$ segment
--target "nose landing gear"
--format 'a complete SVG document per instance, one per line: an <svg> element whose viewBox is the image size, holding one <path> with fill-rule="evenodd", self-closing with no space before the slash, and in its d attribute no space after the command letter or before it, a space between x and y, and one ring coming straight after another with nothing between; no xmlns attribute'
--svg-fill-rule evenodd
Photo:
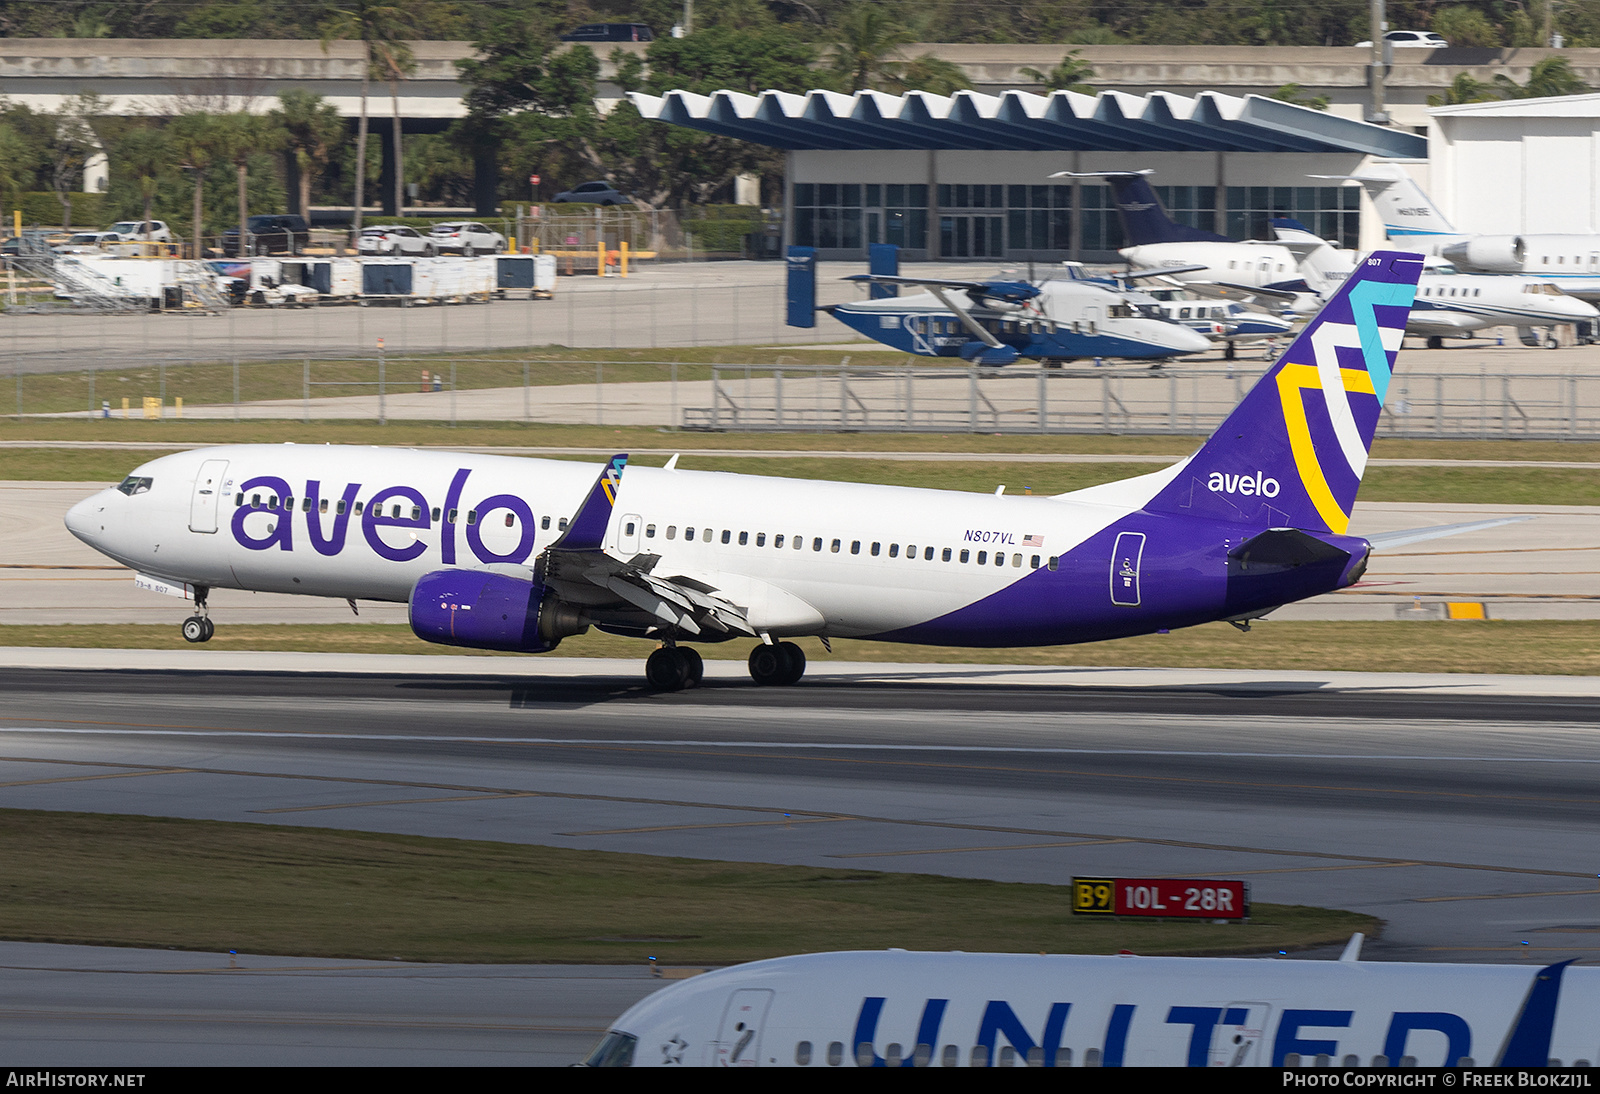
<svg viewBox="0 0 1600 1094"><path fill-rule="evenodd" d="M203 586L195 586L195 600L198 611L183 622L181 632L186 641L192 643L201 643L209 641L214 635L215 627L208 615L207 600L208 588Z"/></svg>

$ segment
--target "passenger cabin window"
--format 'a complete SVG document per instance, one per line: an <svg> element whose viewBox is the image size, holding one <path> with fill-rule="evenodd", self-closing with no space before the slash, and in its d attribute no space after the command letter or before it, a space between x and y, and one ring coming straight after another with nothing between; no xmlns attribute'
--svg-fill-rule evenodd
<svg viewBox="0 0 1600 1094"><path fill-rule="evenodd" d="M891 544L889 548L889 558L897 558L899 554L899 544Z"/></svg>
<svg viewBox="0 0 1600 1094"><path fill-rule="evenodd" d="M459 513L459 509L450 509L447 514L447 523L452 524L457 523ZM341 501L340 506L340 511L343 512L343 504Z"/></svg>
<svg viewBox="0 0 1600 1094"><path fill-rule="evenodd" d="M695 526L687 526L685 530L684 537L686 541L695 541Z"/></svg>
<svg viewBox="0 0 1600 1094"><path fill-rule="evenodd" d="M964 549L960 552L959 561L964 564L969 562L970 554L969 550Z"/></svg>
<svg viewBox="0 0 1600 1094"><path fill-rule="evenodd" d="M631 521L625 522L624 534L630 536L634 535L637 526L635 522ZM508 527L510 522L508 513Z"/></svg>
<svg viewBox="0 0 1600 1094"><path fill-rule="evenodd" d="M433 507L430 511L430 520L435 523L439 521L441 513L440 507Z"/></svg>
<svg viewBox="0 0 1600 1094"><path fill-rule="evenodd" d="M851 550L851 555L859 555L861 550L861 541L852 541Z"/></svg>
<svg viewBox="0 0 1600 1094"><path fill-rule="evenodd" d="M872 543L870 552L872 556L877 557L880 553L881 543L876 541Z"/></svg>
<svg viewBox="0 0 1600 1094"><path fill-rule="evenodd" d="M345 515L347 508L347 502L342 499L337 502L336 515ZM451 512L451 521L454 522L454 509Z"/></svg>
<svg viewBox="0 0 1600 1094"><path fill-rule="evenodd" d="M547 515L541 517L540 526L541 530L547 530L550 528L551 518Z"/></svg>
<svg viewBox="0 0 1600 1094"><path fill-rule="evenodd" d="M722 531L721 538L721 542L728 545L731 541L731 531L726 529Z"/></svg>
<svg viewBox="0 0 1600 1094"><path fill-rule="evenodd" d="M740 531L738 539L739 545L744 546L749 544L749 533L746 531ZM726 533L724 540L726 543Z"/></svg>
<svg viewBox="0 0 1600 1094"><path fill-rule="evenodd" d="M979 565L987 565L987 551L978 551L976 557L976 563Z"/></svg>
<svg viewBox="0 0 1600 1094"><path fill-rule="evenodd" d="M515 521L515 517L513 513L508 511L504 519L505 527L509 528L514 527ZM631 533L631 524L630 526L630 535Z"/></svg>
<svg viewBox="0 0 1600 1094"><path fill-rule="evenodd" d="M813 548L814 552L821 552L823 545L823 541L821 537L815 537L813 540Z"/></svg>
<svg viewBox="0 0 1600 1094"><path fill-rule="evenodd" d="M929 561L933 560L935 548L931 546L924 548L924 560Z"/></svg>
<svg viewBox="0 0 1600 1094"><path fill-rule="evenodd" d="M655 538L656 532L656 526L652 524L647 524L645 530L645 536L647 539L651 539Z"/></svg>
<svg viewBox="0 0 1600 1094"><path fill-rule="evenodd" d="M941 557L942 561L947 562L951 561L952 557L952 548L947 547L942 550L942 555Z"/></svg>
<svg viewBox="0 0 1600 1094"><path fill-rule="evenodd" d="M766 533L758 533L756 537L756 546L760 547L765 546L766 540Z"/></svg>
<svg viewBox="0 0 1600 1094"><path fill-rule="evenodd" d="M836 538L831 541L831 553L839 553L841 546L841 541Z"/></svg>
<svg viewBox="0 0 1600 1094"><path fill-rule="evenodd" d="M477 523L478 515L475 510L469 510L467 516L467 523L470 525L474 525Z"/></svg>
<svg viewBox="0 0 1600 1094"><path fill-rule="evenodd" d="M569 518L563 517L558 520L558 531L564 531L567 529L569 522Z"/></svg>
<svg viewBox="0 0 1600 1094"><path fill-rule="evenodd" d="M673 540L676 538L677 526L668 526L666 530L666 539Z"/></svg>
<svg viewBox="0 0 1600 1094"><path fill-rule="evenodd" d="M361 516L363 512L363 507L364 503L358 500L354 503L353 512L353 516Z"/></svg>
<svg viewBox="0 0 1600 1094"><path fill-rule="evenodd" d="M773 539L773 544L774 548L779 549L783 548L785 544L785 534L776 534Z"/></svg>

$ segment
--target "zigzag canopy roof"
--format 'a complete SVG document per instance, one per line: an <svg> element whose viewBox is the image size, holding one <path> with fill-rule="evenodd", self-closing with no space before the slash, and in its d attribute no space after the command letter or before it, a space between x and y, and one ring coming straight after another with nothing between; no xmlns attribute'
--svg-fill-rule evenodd
<svg viewBox="0 0 1600 1094"><path fill-rule="evenodd" d="M905 149L1288 152L1351 152L1398 158L1426 158L1427 138L1256 95L1238 97L1207 91L1190 98L1162 91L1140 96L1109 90L1092 97L1064 90L1045 95L1010 90L997 96L962 90L948 97L913 91L899 96L873 91L844 94L817 89L802 95L769 90L759 96L725 90L705 96L675 90L658 97L636 92L629 96L644 117L784 149Z"/></svg>

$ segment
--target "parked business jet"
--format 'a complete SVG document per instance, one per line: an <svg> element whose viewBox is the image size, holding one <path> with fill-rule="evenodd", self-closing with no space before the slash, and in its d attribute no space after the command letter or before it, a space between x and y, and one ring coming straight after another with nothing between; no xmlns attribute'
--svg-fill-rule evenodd
<svg viewBox="0 0 1600 1094"><path fill-rule="evenodd" d="M1057 363L1086 358L1163 360L1209 350L1209 340L1185 326L1139 309L1124 288L1089 279L1077 266L1067 266L1065 276L1036 282L1005 280L975 281L874 274L855 275L850 280L886 285L923 287L927 293L829 305L822 309L861 334L905 352L925 356L959 357L984 365L1000 366L1025 358Z"/></svg>
<svg viewBox="0 0 1600 1094"><path fill-rule="evenodd" d="M1229 289L1263 288L1292 293L1308 291L1297 270L1297 258L1290 249L1272 241L1233 241L1229 237L1174 222L1163 209L1147 180L1150 170L1122 172L1057 172L1051 178L1093 178L1110 184L1128 245L1119 251L1131 264L1142 269L1165 270L1170 278L1196 289L1214 286Z"/></svg>
<svg viewBox="0 0 1600 1094"><path fill-rule="evenodd" d="M590 627L661 642L645 666L651 686L671 690L699 681L703 664L687 643L758 638L748 666L759 684L794 683L806 666L794 636L851 637L956 646L1007 647L1094 641L1220 620L1247 621L1291 601L1346 587L1360 578L1372 549L1467 529L1464 525L1362 540L1346 531L1421 266L1417 255L1380 251L1364 259L1319 315L1194 455L1163 471L1048 499L710 473L626 466L620 454L600 469L570 462L380 448L242 444L163 456L69 510L65 523L78 538L136 571L139 584L193 598L200 610L182 625L191 642L212 636L206 595L217 587L408 603L411 626L425 640L471 648L543 653Z"/></svg>
<svg viewBox="0 0 1600 1094"><path fill-rule="evenodd" d="M1567 295L1544 277L1503 274L1463 274L1446 265L1421 274L1405 333L1426 338L1429 349L1441 348L1445 337L1467 337L1474 332L1498 326L1518 327L1523 343L1536 346L1541 341L1534 331L1545 330L1545 344L1553 348L1560 344L1550 330L1558 325L1600 321L1600 311L1591 304ZM1302 254L1300 269L1307 284L1324 299L1350 274L1359 258L1351 252L1339 250L1291 221L1272 222L1279 238Z"/></svg>
<svg viewBox="0 0 1600 1094"><path fill-rule="evenodd" d="M588 1066L992 1067L996 1066L1381 1067L1412 1066L1589 1067L1600 1051L1600 969L1571 967L1358 962L1359 934L1338 961L899 952L823 953L761 961L711 972L666 986L620 1016L585 1061Z"/></svg>
<svg viewBox="0 0 1600 1094"><path fill-rule="evenodd" d="M1600 233L1543 234L1474 234L1457 231L1401 165L1376 162L1356 176L1311 176L1357 182L1366 189L1383 222L1388 238L1396 244L1445 258L1460 267L1486 272L1534 275L1559 287L1562 292L1590 302L1600 301Z"/></svg>

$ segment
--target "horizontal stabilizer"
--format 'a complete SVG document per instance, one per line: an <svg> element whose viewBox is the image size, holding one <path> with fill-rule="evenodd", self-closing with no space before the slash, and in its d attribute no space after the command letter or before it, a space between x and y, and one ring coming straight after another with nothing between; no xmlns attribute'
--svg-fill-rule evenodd
<svg viewBox="0 0 1600 1094"><path fill-rule="evenodd" d="M1534 515L1522 515L1488 520L1380 533L1365 537L1375 551L1391 549L1419 542L1452 536L1534 519Z"/></svg>
<svg viewBox="0 0 1600 1094"><path fill-rule="evenodd" d="M1002 299L1013 302L1020 302L1040 295L1040 288L1028 282L1003 280L977 281L937 278L922 278L894 275L860 274L848 276L844 280L880 284L907 285L960 289L976 296Z"/></svg>

